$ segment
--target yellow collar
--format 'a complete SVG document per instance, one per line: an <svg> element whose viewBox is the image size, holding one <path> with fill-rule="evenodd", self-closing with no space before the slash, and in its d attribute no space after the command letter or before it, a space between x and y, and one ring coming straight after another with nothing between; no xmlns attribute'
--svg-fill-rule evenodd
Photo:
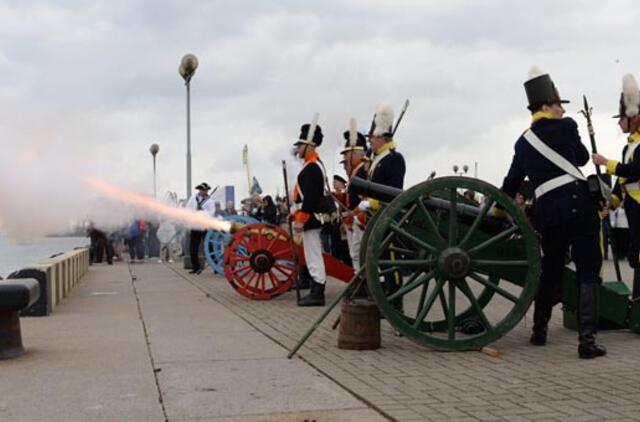
<svg viewBox="0 0 640 422"><path fill-rule="evenodd" d="M540 111L536 112L532 115L532 124L535 123L540 120L545 119L555 119L556 117L552 114L548 112Z"/></svg>
<svg viewBox="0 0 640 422"><path fill-rule="evenodd" d="M383 144L377 151L374 151L374 155L376 156L381 154L388 150L393 149L396 147L394 141Z"/></svg>
<svg viewBox="0 0 640 422"><path fill-rule="evenodd" d="M628 137L628 142L631 143L635 143L640 142L640 132L638 132L636 131Z"/></svg>

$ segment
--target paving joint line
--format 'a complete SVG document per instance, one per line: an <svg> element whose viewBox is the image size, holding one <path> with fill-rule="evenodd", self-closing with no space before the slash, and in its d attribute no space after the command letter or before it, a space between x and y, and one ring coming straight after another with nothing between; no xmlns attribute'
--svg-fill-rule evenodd
<svg viewBox="0 0 640 422"><path fill-rule="evenodd" d="M205 294L205 296L221 305L240 318L259 332L286 350L289 350L285 344L262 331L257 325L250 321L242 315L233 310L230 306L219 300L212 295L196 282L192 280L174 268L164 263L162 264L166 266L176 274L200 291ZM317 371L334 382L341 387L353 395L364 404L373 409L381 415L391 421L397 422L397 420L374 404L370 402L359 394L355 392L344 384L333 377L323 370L318 367L302 356L298 354L298 358ZM274 331L280 332L277 328L271 327Z"/></svg>
<svg viewBox="0 0 640 422"><path fill-rule="evenodd" d="M160 368L157 368L152 353L150 345L149 336L147 328L142 311L140 301L135 283L137 280L137 276L133 270L130 260L127 264L129 270L131 283L136 301L139 318L141 322L145 338L145 341L154 379L158 394L158 400L161 406L165 422L169 422L169 420L165 406L161 387L159 382L158 375Z"/></svg>

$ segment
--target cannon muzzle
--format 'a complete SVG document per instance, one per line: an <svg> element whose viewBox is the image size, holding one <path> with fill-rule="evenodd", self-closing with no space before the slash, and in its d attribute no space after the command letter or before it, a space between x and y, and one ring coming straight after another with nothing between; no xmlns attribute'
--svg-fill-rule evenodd
<svg viewBox="0 0 640 422"><path fill-rule="evenodd" d="M349 186L349 192L359 194L385 202L391 202L396 197L401 194L404 190L396 188L376 183L355 176L350 179Z"/></svg>

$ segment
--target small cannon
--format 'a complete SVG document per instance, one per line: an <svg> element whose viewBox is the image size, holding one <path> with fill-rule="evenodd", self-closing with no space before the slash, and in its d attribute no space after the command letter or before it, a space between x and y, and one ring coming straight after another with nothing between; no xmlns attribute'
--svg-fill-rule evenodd
<svg viewBox="0 0 640 422"><path fill-rule="evenodd" d="M400 332L417 343L441 350L477 350L503 336L523 318L531 304L538 287L541 263L537 238L523 212L499 189L483 181L462 177L444 177L418 184L405 192L359 179L351 179L352 188L368 196L389 202L368 224L362 243L366 248L361 254L361 262L366 262L366 279L370 293L389 322ZM621 281L607 281L602 284L599 328L628 328L640 333L640 302L631 302L629 288ZM563 305L564 327L576 329L578 295L574 270L565 267L559 300ZM393 295L386 296L380 279L389 272L402 274L403 284ZM482 206L473 205L458 192L467 190L482 194L484 199ZM481 321L481 329L467 334L462 327L471 318ZM494 204L506 210L507 218L488 217L488 212ZM403 309L392 306L392 300L404 298ZM395 257L390 259L388 251L394 252ZM492 313L485 312L491 303Z"/></svg>
<svg viewBox="0 0 640 422"><path fill-rule="evenodd" d="M297 244L293 249L289 233L278 226L262 223L245 224L241 221L237 221L232 224L232 234L224 247L223 260L223 267L225 276L233 288L242 295L253 300L270 300L290 290L297 275L297 266L305 265L303 247ZM323 254L327 275L347 283L353 276L353 269L327 253Z"/></svg>

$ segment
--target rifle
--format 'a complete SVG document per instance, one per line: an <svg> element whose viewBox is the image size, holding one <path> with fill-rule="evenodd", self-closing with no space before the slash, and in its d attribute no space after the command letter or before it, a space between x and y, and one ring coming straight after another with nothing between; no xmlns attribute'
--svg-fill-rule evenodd
<svg viewBox="0 0 640 422"><path fill-rule="evenodd" d="M288 216L288 222L290 233L290 240L294 261L294 267L296 270L296 281L295 279L296 287L296 298L298 304L300 300L300 283L297 277L299 273L299 262L298 257L296 251L296 247L294 237L293 224L291 218L291 208L290 201L291 199L289 195L288 181L286 165L286 161L282 159L282 165L284 181L284 187L285 191L287 208Z"/></svg>
<svg viewBox="0 0 640 422"><path fill-rule="evenodd" d="M403 117L406 112L409 105L409 101L410 100L406 99L403 106L400 114L397 120L392 132L392 136L394 136Z"/></svg>
<svg viewBox="0 0 640 422"><path fill-rule="evenodd" d="M587 181L590 185L590 191L594 191L596 186L597 186L600 202L605 201L605 206L611 201L611 190L602 180L602 173L599 165L595 165L597 181L593 182L593 177L589 176ZM594 130L592 120L592 107L590 107L585 94L583 96L583 110L579 111L586 118L592 153L597 155L597 150ZM621 274L614 243L609 236L612 253L617 280L622 281ZM602 221L609 234L611 234L611 229L608 216Z"/></svg>

